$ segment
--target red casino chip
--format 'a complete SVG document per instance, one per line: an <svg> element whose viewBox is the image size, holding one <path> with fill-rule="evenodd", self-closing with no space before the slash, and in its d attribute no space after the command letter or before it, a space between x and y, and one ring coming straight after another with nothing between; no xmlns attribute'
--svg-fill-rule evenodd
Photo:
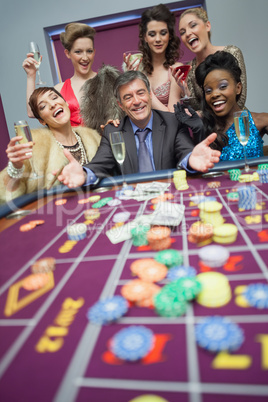
<svg viewBox="0 0 268 402"><path fill-rule="evenodd" d="M43 220L33 220L28 223L30 223L34 225L34 226L38 226L43 224L46 222Z"/></svg>
<svg viewBox="0 0 268 402"><path fill-rule="evenodd" d="M170 237L171 232L170 228L163 226L153 226L147 233L147 238L150 248L157 251L166 249L170 247L172 243L172 241Z"/></svg>

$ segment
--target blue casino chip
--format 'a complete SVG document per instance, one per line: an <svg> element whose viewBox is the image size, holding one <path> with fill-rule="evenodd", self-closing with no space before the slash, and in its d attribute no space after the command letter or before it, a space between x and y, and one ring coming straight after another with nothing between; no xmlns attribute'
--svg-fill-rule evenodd
<svg viewBox="0 0 268 402"><path fill-rule="evenodd" d="M246 290L243 294L243 295L247 300L247 301L250 305L251 306L261 309L268 308L268 285L263 283L254 283L256 284L252 284L248 285Z"/></svg>
<svg viewBox="0 0 268 402"><path fill-rule="evenodd" d="M196 269L190 266L175 266L171 268L170 268L167 274L167 279L170 281L174 281L183 277L195 277L197 274Z"/></svg>
<svg viewBox="0 0 268 402"><path fill-rule="evenodd" d="M228 319L223 317L217 316L213 316L205 319L195 326L195 333L197 344L201 347L212 352L229 351L234 351L238 349L242 344L244 340L244 336L243 331L239 326Z"/></svg>
<svg viewBox="0 0 268 402"><path fill-rule="evenodd" d="M111 345L111 350L118 358L129 361L135 361L140 359L146 356L150 352L153 347L154 343L154 336L153 332L149 329L143 326L131 326L120 331L112 338Z"/></svg>
<svg viewBox="0 0 268 402"><path fill-rule="evenodd" d="M114 321L122 317L128 310L128 303L126 299L121 296L114 296L103 300L99 301L92 306L88 311L87 316L89 320L93 323L98 324L106 324Z"/></svg>

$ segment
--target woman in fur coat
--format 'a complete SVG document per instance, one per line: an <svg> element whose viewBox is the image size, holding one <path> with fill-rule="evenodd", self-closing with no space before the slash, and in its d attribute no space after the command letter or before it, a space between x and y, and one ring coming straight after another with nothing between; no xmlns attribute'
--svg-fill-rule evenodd
<svg viewBox="0 0 268 402"><path fill-rule="evenodd" d="M68 105L59 92L52 87L42 87L35 90L31 96L29 102L32 111L34 115L45 128L31 130L34 142L20 143L23 137L19 136L13 137L8 144L6 152L9 160L8 165L0 174L0 193L1 201L6 202L23 194L28 193L44 188L49 188L54 179L53 171L55 173L68 163L63 151L64 148L68 149L74 157L82 165L90 162L97 150L100 142L101 137L98 132L86 127L78 127L72 128L70 121L70 111ZM32 170L30 160L32 158L34 164L34 168L40 178L36 180L29 178ZM58 180L52 185L59 185Z"/></svg>

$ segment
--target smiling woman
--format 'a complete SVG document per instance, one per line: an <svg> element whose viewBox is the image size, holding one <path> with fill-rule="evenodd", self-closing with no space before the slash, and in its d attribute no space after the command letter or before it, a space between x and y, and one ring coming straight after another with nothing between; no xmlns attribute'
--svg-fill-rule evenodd
<svg viewBox="0 0 268 402"><path fill-rule="evenodd" d="M197 55L190 63L191 67L192 67L187 77L187 85L191 96L190 105L196 110L200 110L201 105L200 105L202 97L202 90L198 85L195 78L195 71L199 64L204 61L207 56L213 54L217 51L224 51L233 55L237 59L241 72L242 92L238 103L241 108L245 105L246 99L247 89L246 70L243 55L239 48L233 45L223 46L213 46L210 40L211 36L211 26L206 11L202 7L198 8L191 8L186 10L181 14L179 22L179 31L182 41L187 48Z"/></svg>
<svg viewBox="0 0 268 402"><path fill-rule="evenodd" d="M45 128L32 130L33 142L26 142L22 136L13 137L10 141L6 150L9 161L8 167L0 173L0 187L1 201L7 201L18 196L55 185L59 184L54 175L66 165L69 163L64 153L65 148L76 160L81 165L88 163L94 156L98 148L101 138L97 131L84 127L80 127L72 128L70 120L70 110L68 105L59 92L53 87L43 87L35 90L31 96L29 102L33 114ZM35 180L31 179L32 166L29 160L33 157L34 170L38 173L39 179Z"/></svg>
<svg viewBox="0 0 268 402"><path fill-rule="evenodd" d="M65 26L65 31L60 34L60 39L63 46L66 57L70 59L74 68L74 75L69 79L62 83L57 84L55 88L63 95L64 99L68 102L71 113L71 125L74 126L84 125L80 113L80 104L83 93L82 94L81 88L87 80L92 78L97 74L92 69L95 53L94 43L95 29L86 24L78 23L71 23ZM27 74L27 109L29 117L34 117L28 103L30 97L35 88L36 67L36 63L32 53L28 53L26 58L23 63L23 67Z"/></svg>

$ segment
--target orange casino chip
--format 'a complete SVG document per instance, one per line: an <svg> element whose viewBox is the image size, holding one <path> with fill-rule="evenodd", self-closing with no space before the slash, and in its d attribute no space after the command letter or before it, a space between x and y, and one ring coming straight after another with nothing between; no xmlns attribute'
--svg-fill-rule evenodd
<svg viewBox="0 0 268 402"><path fill-rule="evenodd" d="M83 198L85 199L80 199L78 202L78 204L84 204L89 203L89 198Z"/></svg>
<svg viewBox="0 0 268 402"><path fill-rule="evenodd" d="M30 223L36 226L38 226L43 224L46 222L43 220L33 220L28 223Z"/></svg>
<svg viewBox="0 0 268 402"><path fill-rule="evenodd" d="M158 196L158 197L151 199L151 203L154 204L156 204L160 202L164 202L168 200L174 199L174 195L171 193L166 193L164 194Z"/></svg>
<svg viewBox="0 0 268 402"><path fill-rule="evenodd" d="M20 229L21 232L26 232L32 230L36 225L30 222L27 223L22 225L21 225L19 229Z"/></svg>
<svg viewBox="0 0 268 402"><path fill-rule="evenodd" d="M199 221L198 221L194 223L193 223L190 228L188 234L188 239L190 242L197 243L201 242L210 238L213 236L213 227L211 224L207 223L203 223Z"/></svg>
<svg viewBox="0 0 268 402"><path fill-rule="evenodd" d="M157 285L153 284L152 285L151 290L152 288L152 293L150 297L136 302L136 305L140 307L146 307L150 308L154 307L154 297L161 291L161 287Z"/></svg>
<svg viewBox="0 0 268 402"><path fill-rule="evenodd" d="M216 188L220 187L221 184L220 181L212 181L214 182L210 182L206 185L210 188Z"/></svg>
<svg viewBox="0 0 268 402"><path fill-rule="evenodd" d="M41 273L37 274L32 274L26 277L23 282L22 285L22 287L26 290L31 291L40 289L46 285L49 282L50 278L49 274L45 273Z"/></svg>
<svg viewBox="0 0 268 402"><path fill-rule="evenodd" d="M51 257L46 257L48 258L43 258L38 260L32 265L31 269L34 274L41 273L45 273L53 271L55 268L55 258Z"/></svg>
<svg viewBox="0 0 268 402"><path fill-rule="evenodd" d="M128 300L132 302L136 302L141 301L141 300L150 298L152 296L154 289L154 284L149 283L143 281L139 279L135 279L128 282L122 287L121 292L122 296L124 297Z"/></svg>
<svg viewBox="0 0 268 402"><path fill-rule="evenodd" d="M150 266L144 267L144 269L139 271L137 275L142 280L146 282L158 282L162 280L166 277L168 269L167 268L164 264L158 263L157 264Z"/></svg>
<svg viewBox="0 0 268 402"><path fill-rule="evenodd" d="M170 228L163 226L153 226L147 233L147 238L149 243L151 242L149 241L161 240L166 238L170 236L171 232Z"/></svg>
<svg viewBox="0 0 268 402"><path fill-rule="evenodd" d="M55 205L59 206L60 205L64 205L67 201L67 199L59 199L55 201Z"/></svg>
<svg viewBox="0 0 268 402"><path fill-rule="evenodd" d="M136 260L131 264L130 268L131 272L135 275L138 275L140 271L147 268L148 266L151 267L160 266L164 265L160 263L155 260L156 259L150 258L143 258L145 259L140 259Z"/></svg>

